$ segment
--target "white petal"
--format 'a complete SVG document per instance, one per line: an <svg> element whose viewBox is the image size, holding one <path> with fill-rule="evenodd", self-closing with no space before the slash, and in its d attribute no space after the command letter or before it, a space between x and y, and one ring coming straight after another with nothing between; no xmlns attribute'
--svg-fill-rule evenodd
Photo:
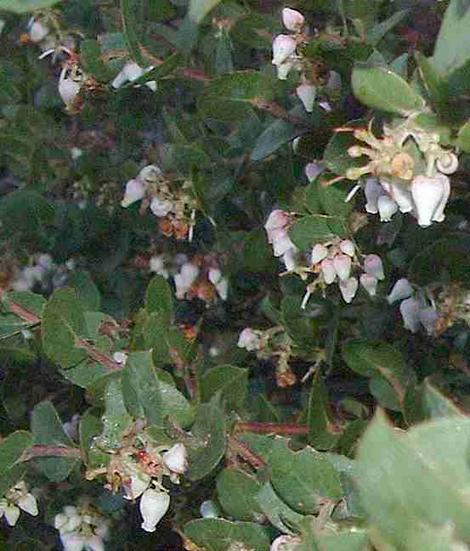
<svg viewBox="0 0 470 551"><path fill-rule="evenodd" d="M419 315L420 311L420 305L419 301L413 298L408 298L401 302L400 307L400 312L402 316L403 322L404 327L414 333L417 332L420 326L420 319Z"/></svg>
<svg viewBox="0 0 470 551"><path fill-rule="evenodd" d="M181 268L180 273L186 285L189 287L192 285L197 278L199 274L199 267L194 264L188 262L183 264Z"/></svg>
<svg viewBox="0 0 470 551"><path fill-rule="evenodd" d="M356 294L358 287L358 282L356 278L352 277L345 280L340 280L339 285L340 291L345 302L349 304L352 300Z"/></svg>
<svg viewBox="0 0 470 551"><path fill-rule="evenodd" d="M334 281L336 277L336 271L334 267L333 261L329 259L326 259L322 261L321 265L321 269L325 283L328 285L334 282Z"/></svg>
<svg viewBox="0 0 470 551"><path fill-rule="evenodd" d="M277 65L277 78L280 80L286 80L290 72L296 65L295 61L291 60L287 60L287 61Z"/></svg>
<svg viewBox="0 0 470 551"><path fill-rule="evenodd" d="M360 282L362 286L367 292L370 296L375 296L376 294L377 287L378 283L378 279L375 277L368 274L362 274L360 277Z"/></svg>
<svg viewBox="0 0 470 551"><path fill-rule="evenodd" d="M40 42L50 33L50 29L39 21L36 20L32 22L29 28L29 34L31 41L35 43Z"/></svg>
<svg viewBox="0 0 470 551"><path fill-rule="evenodd" d="M323 260L328 256L328 250L324 245L320 244L316 244L313 248L311 254L311 264L314 265Z"/></svg>
<svg viewBox="0 0 470 551"><path fill-rule="evenodd" d="M338 276L341 280L345 280L349 278L351 270L351 259L348 255L342 254L337 254L333 260L333 265L336 272Z"/></svg>
<svg viewBox="0 0 470 551"><path fill-rule="evenodd" d="M351 257L354 257L355 251L355 247L352 241L350 240L342 240L339 245L341 251L345 254Z"/></svg>
<svg viewBox="0 0 470 551"><path fill-rule="evenodd" d="M146 165L139 173L138 178L142 180L144 183L149 182L153 183L158 181L162 177L162 172L160 168L156 165Z"/></svg>
<svg viewBox="0 0 470 551"><path fill-rule="evenodd" d="M64 551L82 551L85 547L85 537L75 533L67 533L60 536Z"/></svg>
<svg viewBox="0 0 470 551"><path fill-rule="evenodd" d="M135 500L146 491L150 484L151 480L150 476L142 472L134 474L130 477L130 483L124 485L124 489L126 493L125 498L131 500Z"/></svg>
<svg viewBox="0 0 470 551"><path fill-rule="evenodd" d="M184 445L180 443L173 445L168 451L163 454L162 458L163 462L169 470L178 474L182 474L186 471L188 466L187 461L187 453L186 449Z"/></svg>
<svg viewBox="0 0 470 551"><path fill-rule="evenodd" d="M296 88L296 93L298 97L302 103L304 107L307 112L312 112L314 103L316 96L316 87L311 84L304 83L300 85Z"/></svg>
<svg viewBox="0 0 470 551"><path fill-rule="evenodd" d="M228 280L224 277L220 282L215 285L216 290L219 296L223 301L227 300L228 294Z"/></svg>
<svg viewBox="0 0 470 551"><path fill-rule="evenodd" d="M365 257L364 262L364 270L366 273L375 277L379 280L383 280L385 276L384 277L384 272L382 260L379 256L374 254L370 254Z"/></svg>
<svg viewBox="0 0 470 551"><path fill-rule="evenodd" d="M125 208L137 201L141 200L145 195L145 187L141 181L137 179L133 179L127 182L126 187L124 198L121 202L121 206Z"/></svg>
<svg viewBox="0 0 470 551"><path fill-rule="evenodd" d="M145 84L151 91L156 92L157 88L157 82L153 80L149 81L148 80Z"/></svg>
<svg viewBox="0 0 470 551"><path fill-rule="evenodd" d="M89 536L86 541L86 545L89 550L90 551L104 551L105 548L104 543L102 538L97 535L93 535L95 536Z"/></svg>
<svg viewBox="0 0 470 551"><path fill-rule="evenodd" d="M419 315L419 319L426 331L430 335L434 335L436 328L436 324L439 318L439 317L435 309L431 307L421 308Z"/></svg>
<svg viewBox="0 0 470 551"><path fill-rule="evenodd" d="M391 304L395 302L403 300L410 297L413 293L413 288L409 282L406 278L398 279L392 288L391 291L387 297L387 301Z"/></svg>
<svg viewBox="0 0 470 551"><path fill-rule="evenodd" d="M416 210L418 224L423 227L429 226L436 215L442 221L444 217L443 213L450 191L450 185L446 176L443 175L434 177L418 176L414 178L411 186L411 190Z"/></svg>
<svg viewBox="0 0 470 551"><path fill-rule="evenodd" d="M114 79L111 84L113 88L118 89L125 84L128 80L126 72L123 68Z"/></svg>
<svg viewBox="0 0 470 551"><path fill-rule="evenodd" d="M256 350L260 348L261 340L260 334L256 331L249 327L244 329L243 329L239 336L237 344L238 348L243 348L249 351Z"/></svg>
<svg viewBox="0 0 470 551"><path fill-rule="evenodd" d="M284 8L282 11L282 20L285 27L289 30L295 32L299 32L302 28L304 24L304 17L301 13L296 10L289 8Z"/></svg>
<svg viewBox="0 0 470 551"><path fill-rule="evenodd" d="M392 216L398 211L398 205L392 198L385 194L379 197L377 201L377 205L380 218L381 222L387 222L391 221Z"/></svg>
<svg viewBox="0 0 470 551"><path fill-rule="evenodd" d="M15 526L18 519L20 515L20 509L17 507L13 505L7 505L4 510L4 514L6 519L9 526Z"/></svg>
<svg viewBox="0 0 470 551"><path fill-rule="evenodd" d="M269 238L272 231L286 228L290 222L290 218L288 213L280 209L276 209L271 212L264 226Z"/></svg>
<svg viewBox="0 0 470 551"><path fill-rule="evenodd" d="M275 257L283 256L287 252L295 247L292 242L287 232L288 231L278 231L272 242L273 248L273 253Z"/></svg>
<svg viewBox="0 0 470 551"><path fill-rule="evenodd" d="M280 34L273 39L273 58L272 63L275 65L280 65L285 62L286 62L288 58L294 54L297 46L296 40L292 36L288 35Z"/></svg>
<svg viewBox="0 0 470 551"><path fill-rule="evenodd" d="M140 511L143 519L142 528L148 532L154 532L157 524L163 517L169 508L170 502L170 496L165 492L152 489L148 489L142 496L140 502Z"/></svg>
<svg viewBox="0 0 470 551"><path fill-rule="evenodd" d="M223 276L222 275L222 271L221 273L220 269L214 268L210 268L208 272L208 278L210 282L214 285L215 285L221 281Z"/></svg>
<svg viewBox="0 0 470 551"><path fill-rule="evenodd" d="M17 504L19 508L33 516L38 516L38 510L36 498L32 494L28 493L23 496L18 500Z"/></svg>
<svg viewBox="0 0 470 551"><path fill-rule="evenodd" d="M128 81L132 82L143 76L145 72L137 63L133 62L127 62L124 67L123 71Z"/></svg>
<svg viewBox="0 0 470 551"><path fill-rule="evenodd" d="M59 530L66 525L68 521L68 517L64 514L60 513L54 516L54 526L57 530L61 531Z"/></svg>
<svg viewBox="0 0 470 551"><path fill-rule="evenodd" d="M298 250L295 246L293 246L285 252L282 256L282 261L283 261L287 271L292 271L296 268L297 264L296 259L296 254Z"/></svg>

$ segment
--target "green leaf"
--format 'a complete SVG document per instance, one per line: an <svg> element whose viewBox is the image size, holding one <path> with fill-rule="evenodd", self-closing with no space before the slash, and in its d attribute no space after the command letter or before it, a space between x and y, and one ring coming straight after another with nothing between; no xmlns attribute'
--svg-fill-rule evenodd
<svg viewBox="0 0 470 551"><path fill-rule="evenodd" d="M190 0L188 14L189 18L198 26L208 13L212 10L219 4L221 0Z"/></svg>
<svg viewBox="0 0 470 551"><path fill-rule="evenodd" d="M63 288L55 291L50 298L44 309L42 328L42 335L44 350L47 355L54 361L60 364L62 368L66 369L75 365L84 360L87 356L85 351L74 347L77 337L85 332L85 322L83 310L80 302L75 291L69 288Z"/></svg>
<svg viewBox="0 0 470 551"><path fill-rule="evenodd" d="M93 413L93 409L89 409L80 417L79 434L79 440L82 453L86 465L89 469L101 467L106 464L109 459L109 455L100 451L96 445L95 440L102 433L103 427L102 421L98 416Z"/></svg>
<svg viewBox="0 0 470 551"><path fill-rule="evenodd" d="M467 153L470 153L470 119L461 127L458 133L456 144L456 146Z"/></svg>
<svg viewBox="0 0 470 551"><path fill-rule="evenodd" d="M257 524L245 522L232 522L222 519L211 519L207 518L194 520L186 524L184 528L185 536L191 540L195 545L200 547L207 551L227 551L230 549L236 549L254 551L268 551L270 542L268 536L264 528Z"/></svg>
<svg viewBox="0 0 470 551"><path fill-rule="evenodd" d="M62 423L54 406L50 401L44 401L35 406L31 415L31 429L35 445L46 445L72 447L74 444L63 430ZM57 457L51 457L49 458L39 458L35 460L38 467L47 478L54 482L59 482L67 478L72 469L78 464L78 459L63 458Z"/></svg>
<svg viewBox="0 0 470 551"><path fill-rule="evenodd" d="M256 496L262 485L252 476L240 470L232 469L225 469L218 475L216 483L218 500L226 514L234 520L251 521L256 520L256 516L260 513L260 508L255 499Z"/></svg>
<svg viewBox="0 0 470 551"><path fill-rule="evenodd" d="M289 533L293 533L304 516L296 512L283 502L276 493L270 483L266 482L257 494L255 499L259 506L262 513L266 516L270 523L283 532Z"/></svg>
<svg viewBox="0 0 470 551"><path fill-rule="evenodd" d="M26 431L17 431L12 433L0 441L0 495L2 495L21 479L26 468L24 464L20 463L19 461L24 451L32 445L32 437L30 433Z"/></svg>
<svg viewBox="0 0 470 551"><path fill-rule="evenodd" d="M249 71L239 71L219 77L210 83L199 97L198 104L201 117L211 117L224 121L239 121L251 114L253 105L258 101L269 101L273 99L277 82L274 77L259 72Z"/></svg>
<svg viewBox="0 0 470 551"><path fill-rule="evenodd" d="M315 243L322 243L330 240L337 236L346 236L346 228L341 218L335 216L316 214L302 217L302 218L293 224L289 230L289 235L295 245L300 249L304 251L310 250Z"/></svg>
<svg viewBox="0 0 470 551"><path fill-rule="evenodd" d="M318 196L321 206L325 213L331 216L338 217L346 217L351 212L352 208L351 203L345 201L348 195L348 190L344 184L325 186L317 183L313 183L312 186L317 186Z"/></svg>
<svg viewBox="0 0 470 551"><path fill-rule="evenodd" d="M295 452L290 450L286 439L276 438L273 443L268 462L271 476L271 482L278 495L293 509L304 514L312 514L317 512L322 498L337 500L342 499L343 493L338 474L329 462L318 452L309 447L305 447L301 452Z"/></svg>
<svg viewBox="0 0 470 551"><path fill-rule="evenodd" d="M201 378L199 382L199 389L201 400L205 402L209 401L214 395L219 394L230 409L241 410L244 406L247 391L248 377L248 370L230 365L221 365L208 370Z"/></svg>
<svg viewBox="0 0 470 551"><path fill-rule="evenodd" d="M34 314L39 317L41 317L43 313L43 309L46 302L45 298L41 295L27 291L11 291L2 299L6 304L8 306L10 300L14 303L19 305L26 310Z"/></svg>
<svg viewBox="0 0 470 551"><path fill-rule="evenodd" d="M466 498L465 489L470 487L470 472L468 460L468 452L470 441L470 418L444 418L413 427L406 432L396 430L388 422L383 413L379 411L365 433L358 452L357 476L362 503L368 514L370 524L383 540L397 548L412 551L418 548L411 543L417 531L426 531L451 526L454 541L470 542L470 526L468 522L470 511L470 504Z"/></svg>
<svg viewBox="0 0 470 551"><path fill-rule="evenodd" d="M126 408L121 385L120 378L114 377L107 382L104 394L105 413L102 417L103 427L103 433L99 439L101 447L110 449L120 447L122 436L129 428L133 421Z"/></svg>
<svg viewBox="0 0 470 551"><path fill-rule="evenodd" d="M383 37L399 23L401 22L404 17L408 14L408 10L399 10L394 13L388 18L382 22L378 23L368 30L367 35L367 41L374 46L378 44Z"/></svg>
<svg viewBox="0 0 470 551"><path fill-rule="evenodd" d="M357 65L354 69L352 75L352 86L355 96L363 103L369 107L406 116L406 115L423 109L425 104L423 98L401 77L385 67L369 67L365 65Z"/></svg>
<svg viewBox="0 0 470 551"><path fill-rule="evenodd" d="M470 60L470 34L468 31L470 27L470 0L451 0L444 17L436 42L432 62L439 73L448 73L463 65Z"/></svg>
<svg viewBox="0 0 470 551"><path fill-rule="evenodd" d="M43 9L47 8L58 3L60 0L0 0L0 10L10 11L15 13L22 14L34 11L34 10Z"/></svg>
<svg viewBox="0 0 470 551"><path fill-rule="evenodd" d="M120 10L124 36L126 41L127 47L131 57L141 68L146 68L147 64L141 53L137 30L137 25L135 15L137 8L136 0L120 0Z"/></svg>
<svg viewBox="0 0 470 551"><path fill-rule="evenodd" d="M298 128L283 120L277 119L270 124L260 135L256 141L254 148L250 155L251 160L255 161L259 161L267 157L276 151L280 147L286 143L291 142L294 138L298 136L300 132Z"/></svg>
<svg viewBox="0 0 470 551"><path fill-rule="evenodd" d="M353 158L348 153L348 149L357 143L352 131L350 132L338 132L334 133L323 152L323 159L326 166L330 171L338 175L344 175L348 169L362 166L368 163L370 160L363 156L359 158ZM353 128L359 128L368 124L364 121L349 121L346 126Z"/></svg>
<svg viewBox="0 0 470 551"><path fill-rule="evenodd" d="M152 279L147 288L145 299L145 304L146 310L150 313L157 312L163 323L167 323L170 324L173 318L173 298L171 289L167 281L163 276L157 275Z"/></svg>
<svg viewBox="0 0 470 551"><path fill-rule="evenodd" d="M340 434L334 423L330 402L329 402L327 390L320 371L318 370L314 377L310 394L308 408L308 421L309 429L308 442L316 449L324 450L331 449L339 439Z"/></svg>
<svg viewBox="0 0 470 551"><path fill-rule="evenodd" d="M107 82L111 77L110 71L104 62L101 57L101 50L98 42L93 39L85 39L80 44L80 60L86 73L93 75L99 82Z"/></svg>
<svg viewBox="0 0 470 551"><path fill-rule="evenodd" d="M423 407L428 416L432 418L437 417L463 416L464 412L447 397L436 388L429 380L425 380L423 384Z"/></svg>
<svg viewBox="0 0 470 551"><path fill-rule="evenodd" d="M126 400L129 391L133 393L148 423L152 425L162 425L168 416L181 426L187 426L193 421L193 410L186 398L179 392L173 384L166 381L163 375L159 376L153 364L151 351L135 352L129 355L123 374L123 387Z"/></svg>
<svg viewBox="0 0 470 551"><path fill-rule="evenodd" d="M75 289L78 299L82 304L84 309L92 311L97 311L100 309L101 299L100 292L90 276L87 272L79 270L75 270L69 275L68 282L69 286Z"/></svg>
<svg viewBox="0 0 470 551"><path fill-rule="evenodd" d="M209 403L201 405L197 410L196 419L191 431L193 436L193 439L189 446L189 465L188 478L193 481L198 480L208 475L218 464L224 455L226 443L225 424L224 414L216 399L212 399Z"/></svg>

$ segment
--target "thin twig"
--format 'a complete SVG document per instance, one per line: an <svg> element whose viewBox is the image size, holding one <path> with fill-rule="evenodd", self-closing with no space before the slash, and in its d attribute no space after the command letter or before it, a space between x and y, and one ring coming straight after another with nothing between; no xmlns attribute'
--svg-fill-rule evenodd
<svg viewBox="0 0 470 551"><path fill-rule="evenodd" d="M309 428L307 425L303 425L291 423L274 423L252 422L236 423L236 432L251 432L259 434L295 435L305 435L309 433Z"/></svg>
<svg viewBox="0 0 470 551"><path fill-rule="evenodd" d="M259 455L254 452L244 443L239 440L233 436L228 436L228 445L231 450L243 459L253 467L253 468L258 469L264 468L266 466L266 462Z"/></svg>

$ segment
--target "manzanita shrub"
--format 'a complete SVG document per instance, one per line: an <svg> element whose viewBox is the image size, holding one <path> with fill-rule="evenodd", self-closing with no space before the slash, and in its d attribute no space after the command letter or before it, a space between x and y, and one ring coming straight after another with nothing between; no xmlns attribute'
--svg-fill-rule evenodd
<svg viewBox="0 0 470 551"><path fill-rule="evenodd" d="M470 0L299 0L290 5L252 0L0 0L0 413L0 505L2 549L250 551L462 551L470 548L470 255L469 196L470 150Z"/></svg>

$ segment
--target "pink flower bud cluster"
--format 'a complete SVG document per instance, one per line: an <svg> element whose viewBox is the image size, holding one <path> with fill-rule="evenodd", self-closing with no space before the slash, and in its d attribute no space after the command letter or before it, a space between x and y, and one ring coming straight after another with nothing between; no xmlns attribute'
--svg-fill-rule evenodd
<svg viewBox="0 0 470 551"><path fill-rule="evenodd" d="M273 246L273 252L275 257L281 257L288 271L294 270L296 266L296 254L298 250L289 237L288 230L292 222L291 216L287 212L277 209L270 213L265 225L265 229L268 237L268 242Z"/></svg>

